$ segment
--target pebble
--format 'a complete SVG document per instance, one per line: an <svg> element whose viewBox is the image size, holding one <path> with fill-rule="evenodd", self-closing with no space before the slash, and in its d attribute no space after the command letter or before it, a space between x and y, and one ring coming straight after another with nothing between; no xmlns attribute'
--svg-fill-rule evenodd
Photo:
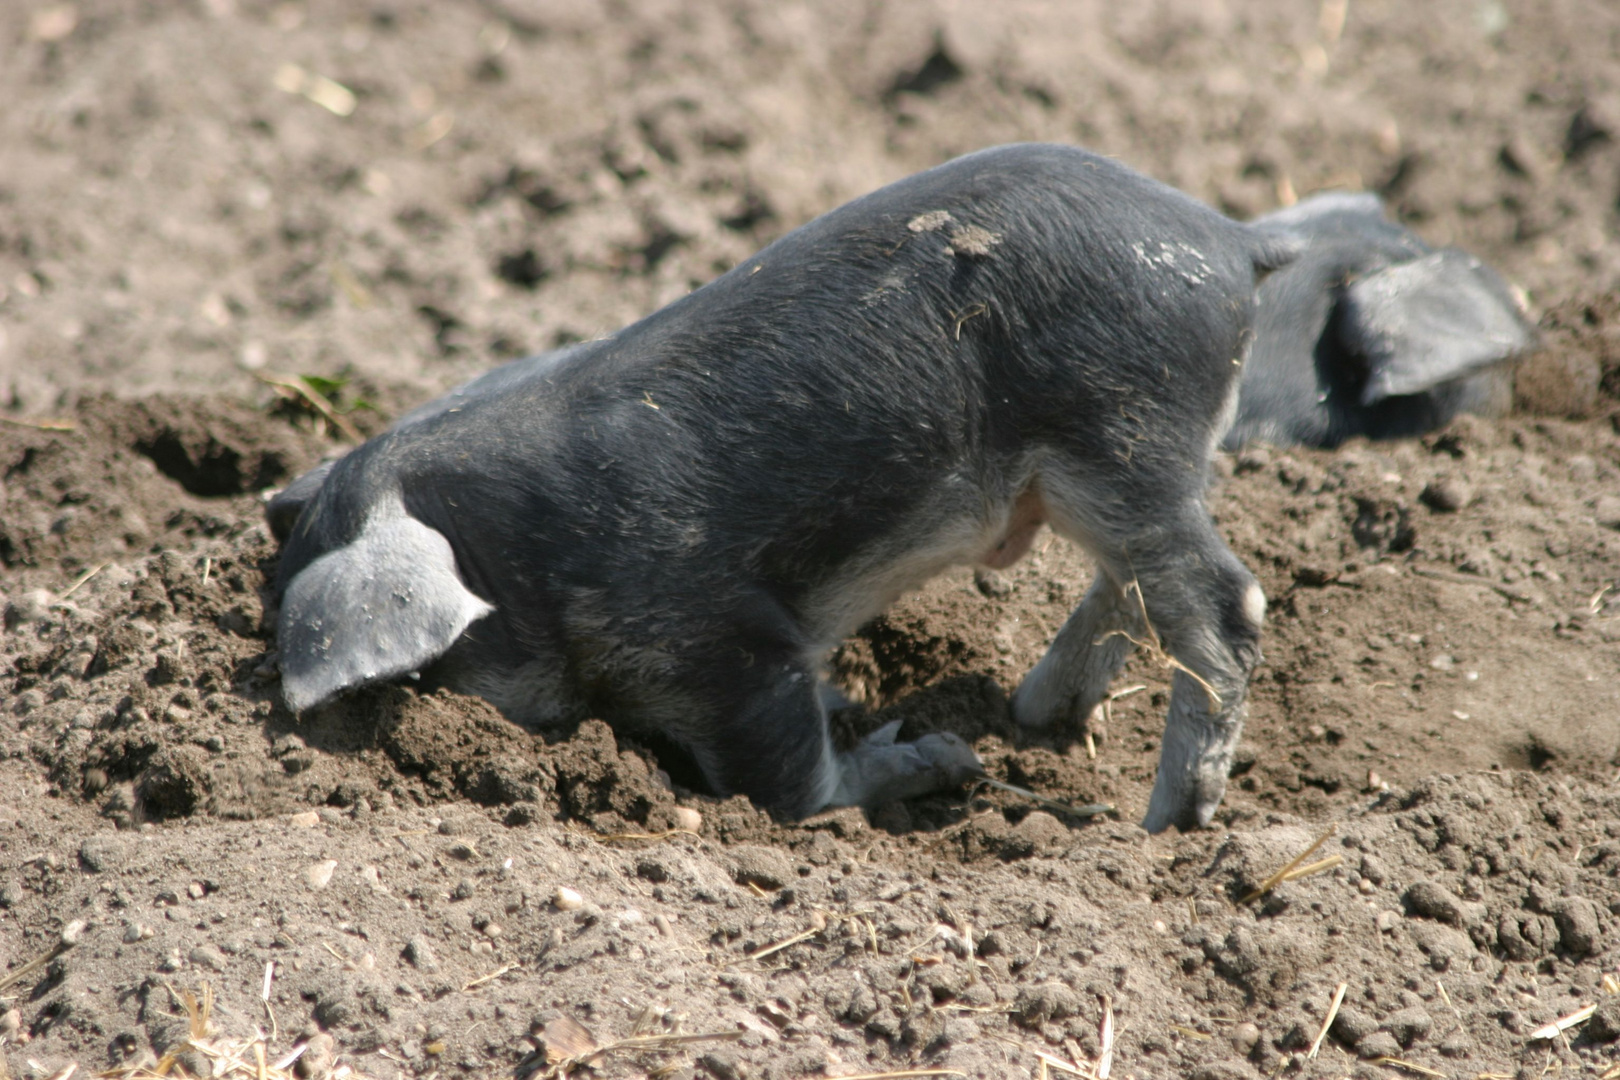
<svg viewBox="0 0 1620 1080"><path fill-rule="evenodd" d="M188 955L188 959L191 964L216 972L224 972L229 962L225 954L216 946L209 944L204 944L191 949Z"/></svg>
<svg viewBox="0 0 1620 1080"><path fill-rule="evenodd" d="M1594 508L1594 518L1597 524L1606 528L1620 530L1620 496L1605 494L1597 499Z"/></svg>
<svg viewBox="0 0 1620 1080"><path fill-rule="evenodd" d="M295 1064L294 1069L300 1077L319 1077L327 1074L333 1063L335 1046L333 1037L325 1032L314 1034L307 1042L303 1053Z"/></svg>
<svg viewBox="0 0 1620 1080"><path fill-rule="evenodd" d="M1243 1022L1234 1027L1231 1034L1231 1043L1235 1052L1245 1056L1251 1052L1259 1040L1260 1036L1259 1028L1253 1022Z"/></svg>
<svg viewBox="0 0 1620 1080"><path fill-rule="evenodd" d="M9 1037L13 1035L20 1029L21 1019L19 1010L13 1008L0 1015L0 1036Z"/></svg>
<svg viewBox="0 0 1620 1080"><path fill-rule="evenodd" d="M1425 486L1419 498L1436 513L1454 513L1466 506L1472 497L1472 493L1467 484L1453 477L1443 477L1431 481Z"/></svg>
<svg viewBox="0 0 1620 1080"><path fill-rule="evenodd" d="M198 900L203 899L207 891L205 886L201 882L193 881L187 885L187 894L194 900Z"/></svg>
<svg viewBox="0 0 1620 1080"><path fill-rule="evenodd" d="M702 831L703 817L699 811L688 807L676 807L672 813L672 819L676 828L696 833Z"/></svg>
<svg viewBox="0 0 1620 1080"><path fill-rule="evenodd" d="M325 860L313 864L307 867L304 872L305 881L312 890L323 890L329 885L338 864L336 860Z"/></svg>
<svg viewBox="0 0 1620 1080"><path fill-rule="evenodd" d="M573 889L565 886L558 886L552 901L554 905L559 911L574 911L582 907L584 902L580 893Z"/></svg>
<svg viewBox="0 0 1620 1080"><path fill-rule="evenodd" d="M86 839L80 846L79 855L81 861L87 869L94 873L101 873L117 867L124 861L128 854L128 843L121 837L111 834L99 834Z"/></svg>
<svg viewBox="0 0 1620 1080"><path fill-rule="evenodd" d="M317 811L311 810L290 815L287 820L289 825L296 828L312 828L320 824L320 817Z"/></svg>
<svg viewBox="0 0 1620 1080"><path fill-rule="evenodd" d="M12 598L6 607L5 622L8 626L38 621L46 618L55 599L53 594L43 589L36 589L23 592Z"/></svg>
<svg viewBox="0 0 1620 1080"><path fill-rule="evenodd" d="M87 921L82 919L70 921L61 931L60 938L62 944L70 946L77 944L88 927Z"/></svg>
<svg viewBox="0 0 1620 1080"><path fill-rule="evenodd" d="M403 951L404 958L420 971L431 973L438 969L438 961L435 951L427 938L419 935L411 938L407 943Z"/></svg>

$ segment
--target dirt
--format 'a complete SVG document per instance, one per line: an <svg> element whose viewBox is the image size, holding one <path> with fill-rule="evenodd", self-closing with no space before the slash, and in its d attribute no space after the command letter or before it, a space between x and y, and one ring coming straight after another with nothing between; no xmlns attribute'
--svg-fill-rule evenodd
<svg viewBox="0 0 1620 1080"><path fill-rule="evenodd" d="M304 1076L548 1075L572 1054L599 1075L763 1078L941 1070L997 1079L1093 1068L1111 1015L1114 1077L1609 1076L1620 1059L1620 75L1620 10L1603 0L1149 4L380 2L127 4L5 5L0 179L0 1061L19 1078L169 1068L256 1076L251 1040ZM1464 420L1421 440L1316 451L1255 447L1221 459L1213 512L1272 600L1248 726L1222 813L1210 831L1149 837L1139 827L1157 755L1167 673L1138 658L1092 725L1033 737L1012 727L1006 700L1090 579L1083 556L1051 538L1009 570L944 577L845 644L831 666L858 707L836 717L841 739L902 718L905 737L948 728L972 740L994 776L1050 801L991 788L779 825L742 800L706 797L678 767L595 722L542 739L472 698L379 687L295 718L280 705L264 587L277 553L260 518L261 495L451 384L508 357L608 331L683 293L816 212L955 153L1027 137L1084 142L1242 216L1327 186L1371 186L1431 242L1463 244L1523 286L1546 347L1517 373L1515 416ZM335 419L284 389L293 373L326 377ZM185 996L207 988L212 1036L188 1044ZM1261 892L1267 878L1324 836L1310 874ZM1595 1013L1550 1040L1534 1031L1585 1006ZM1309 1056L1340 985L1337 1019Z"/></svg>

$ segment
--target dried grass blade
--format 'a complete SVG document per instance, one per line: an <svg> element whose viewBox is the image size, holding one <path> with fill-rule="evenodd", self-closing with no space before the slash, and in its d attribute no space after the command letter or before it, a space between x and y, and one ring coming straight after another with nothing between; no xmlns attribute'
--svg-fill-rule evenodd
<svg viewBox="0 0 1620 1080"><path fill-rule="evenodd" d="M920 1070L902 1070L889 1072L852 1074L829 1077L828 1080L904 1080L904 1078L916 1078L954 1076L964 1076L968 1075L958 1070L942 1069L924 1069Z"/></svg>
<svg viewBox="0 0 1620 1080"><path fill-rule="evenodd" d="M819 931L814 927L789 937L772 945L764 947L746 956L747 959L756 960L768 956L814 937Z"/></svg>
<svg viewBox="0 0 1620 1080"><path fill-rule="evenodd" d="M1336 854L1297 868L1285 874L1282 880L1286 882L1296 880L1329 870L1342 864L1344 860L1342 855Z"/></svg>
<svg viewBox="0 0 1620 1080"><path fill-rule="evenodd" d="M1445 1078L1448 1074L1416 1063L1393 1057L1386 1056L1372 1059L1371 1064L1380 1065L1387 1065L1406 1070L1421 1075L1433 1077Z"/></svg>
<svg viewBox="0 0 1620 1080"><path fill-rule="evenodd" d="M474 988L497 979L511 971L520 968L521 964L513 962L504 965L490 973L470 981L461 988L463 993L467 992Z"/></svg>
<svg viewBox="0 0 1620 1080"><path fill-rule="evenodd" d="M1106 996L1103 1000L1103 1015L1100 1027L1100 1054L1095 1070L1098 1080L1107 1080L1110 1075L1114 1050L1115 1032L1114 1015L1110 1001Z"/></svg>
<svg viewBox="0 0 1620 1080"><path fill-rule="evenodd" d="M0 416L0 422L36 430L64 432L71 432L77 429L74 421L64 418L49 418L36 420L25 418L6 416Z"/></svg>
<svg viewBox="0 0 1620 1080"><path fill-rule="evenodd" d="M1568 1029L1584 1022L1592 1017L1596 1011L1596 1003L1584 1007L1559 1019L1532 1031L1529 1037L1538 1040L1555 1038Z"/></svg>
<svg viewBox="0 0 1620 1080"><path fill-rule="evenodd" d="M1049 1066L1071 1075L1083 1077L1087 1080L1094 1080L1096 1074L1092 1069L1037 1051L1031 1050L1044 1066ZM839 1080L850 1080L850 1078L839 1078Z"/></svg>
<svg viewBox="0 0 1620 1080"><path fill-rule="evenodd" d="M1348 986L1347 982L1341 982L1336 989L1329 1008L1320 1030L1312 1044L1308 1054L1308 1059L1314 1059L1318 1056L1321 1047L1342 1005Z"/></svg>
<svg viewBox="0 0 1620 1080"><path fill-rule="evenodd" d="M1279 870L1263 881L1258 888L1243 898L1239 903L1248 903L1269 892L1288 878L1288 874L1296 869L1321 847L1337 830L1337 824L1331 826L1304 851Z"/></svg>

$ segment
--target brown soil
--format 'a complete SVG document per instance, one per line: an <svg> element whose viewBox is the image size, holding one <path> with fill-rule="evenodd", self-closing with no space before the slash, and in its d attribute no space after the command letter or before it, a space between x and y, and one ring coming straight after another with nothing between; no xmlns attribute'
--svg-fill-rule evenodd
<svg viewBox="0 0 1620 1080"><path fill-rule="evenodd" d="M148 1065L172 1050L196 1074L210 1058L187 1044L181 992L209 985L220 1039L266 1034L269 1061L307 1042L302 1068L390 1078L547 1072L535 1049L575 1020L604 1042L634 1033L729 1036L600 1058L598 1075L771 1078L946 1068L982 1078L1040 1075L1037 1054L1095 1062L1104 1008L1113 1013L1115 1077L1394 1076L1390 1057L1443 1076L1606 1074L1620 1053L1620 300L1620 9L1604 0L1157 4L564 3L559 0L149 5L83 0L0 9L0 140L0 609L0 1061L19 1077ZM1100 724L1034 739L1013 730L1005 698L1078 599L1089 576L1080 556L1056 540L1004 573L942 578L844 646L833 666L862 709L839 716L843 737L903 717L907 735L948 728L974 741L995 776L1061 802L1118 808L1089 820L996 789L776 825L744 801L706 799L596 721L549 745L472 699L381 687L294 719L279 705L262 589L276 554L259 517L259 494L341 448L325 422L256 377L300 372L345 379L336 401L361 432L497 360L610 329L680 294L815 212L957 152L1027 137L1086 142L1242 215L1327 185L1375 186L1431 241L1466 245L1526 287L1547 346L1518 376L1519 416L1460 423L1421 441L1309 451L1254 448L1223 461L1214 512L1273 602L1245 743L1217 829L1149 838L1138 828L1156 757L1166 673L1136 660ZM1244 898L1331 826L1320 872ZM276 84L324 92L284 63L350 88L346 118ZM1597 1015L1551 1041L1531 1032L1588 1004ZM1339 984L1347 996L1317 1058L1306 1057Z"/></svg>

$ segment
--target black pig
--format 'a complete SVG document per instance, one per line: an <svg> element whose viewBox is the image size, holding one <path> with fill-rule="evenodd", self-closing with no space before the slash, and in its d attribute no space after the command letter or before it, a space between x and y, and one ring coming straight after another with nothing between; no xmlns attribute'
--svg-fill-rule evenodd
<svg viewBox="0 0 1620 1080"><path fill-rule="evenodd" d="M795 230L715 281L612 336L504 367L412 415L336 463L297 481L269 505L271 522L284 537L278 634L286 702L303 710L347 688L415 671L490 700L517 721L546 724L599 715L629 730L651 730L687 749L717 792L741 792L783 817L913 795L974 775L978 759L951 735L897 744L888 728L847 754L830 746L820 672L829 650L901 595L952 564L1013 562L1043 522L1084 547L1100 567L1088 595L1015 695L1016 718L1029 726L1088 716L1134 641L1158 642L1177 669L1147 828L1205 825L1221 801L1266 605L1257 582L1221 540L1204 505L1209 462L1236 409L1239 375L1251 342L1257 280L1294 255L1289 230L1240 224L1107 158L1059 145L1016 145L975 153L880 189Z"/></svg>

